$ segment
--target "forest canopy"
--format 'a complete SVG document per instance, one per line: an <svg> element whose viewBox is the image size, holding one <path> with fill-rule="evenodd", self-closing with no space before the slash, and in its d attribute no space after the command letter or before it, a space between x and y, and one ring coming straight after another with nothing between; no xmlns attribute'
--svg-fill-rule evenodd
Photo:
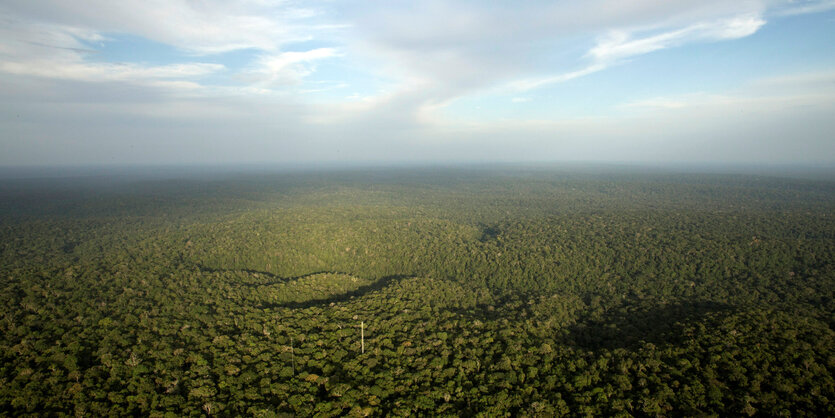
<svg viewBox="0 0 835 418"><path fill-rule="evenodd" d="M580 415L706 415L835 416L835 182L749 175L690 174L634 170L568 170L520 167L499 169L459 168L230 173L205 177L0 179L0 410L2 414L340 416L426 415L541 416Z"/></svg>

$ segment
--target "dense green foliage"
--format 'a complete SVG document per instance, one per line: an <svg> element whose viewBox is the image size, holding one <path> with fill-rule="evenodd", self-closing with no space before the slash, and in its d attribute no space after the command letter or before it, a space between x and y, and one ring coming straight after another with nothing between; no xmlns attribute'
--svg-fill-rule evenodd
<svg viewBox="0 0 835 418"><path fill-rule="evenodd" d="M40 181L8 180L0 182L0 414L59 413L86 415L396 415L734 415L835 416L835 182L757 177L626 172L581 174L542 169L474 170L448 169L230 175L188 180ZM365 351L361 352L360 323L364 323Z"/></svg>

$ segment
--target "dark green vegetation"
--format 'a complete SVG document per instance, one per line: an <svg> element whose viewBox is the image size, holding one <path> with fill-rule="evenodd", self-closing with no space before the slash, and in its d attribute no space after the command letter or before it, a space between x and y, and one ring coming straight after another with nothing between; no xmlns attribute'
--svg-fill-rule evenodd
<svg viewBox="0 0 835 418"><path fill-rule="evenodd" d="M100 415L408 415L698 415L835 416L835 183L745 176L643 174L635 172L574 174L547 170L415 170L225 176L213 179L77 182L6 180L0 189L0 414L53 413ZM365 352L361 353L360 322L365 324Z"/></svg>

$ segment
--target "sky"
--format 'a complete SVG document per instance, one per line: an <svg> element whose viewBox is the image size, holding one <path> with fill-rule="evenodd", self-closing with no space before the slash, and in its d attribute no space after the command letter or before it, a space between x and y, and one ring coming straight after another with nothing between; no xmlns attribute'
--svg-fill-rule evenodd
<svg viewBox="0 0 835 418"><path fill-rule="evenodd" d="M562 161L665 163L835 164L835 0L773 0L399 1L310 0L306 1L234 0L4 0L0 5L0 166L287 163L418 163Z"/></svg>

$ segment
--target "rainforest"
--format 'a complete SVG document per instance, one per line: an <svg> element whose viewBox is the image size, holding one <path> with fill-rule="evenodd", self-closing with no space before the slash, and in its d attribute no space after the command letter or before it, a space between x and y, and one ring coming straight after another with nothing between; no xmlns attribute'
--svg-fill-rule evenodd
<svg viewBox="0 0 835 418"><path fill-rule="evenodd" d="M835 180L749 174L722 174L622 167L577 168L512 166L299 170L251 170L190 174L50 176L0 179L0 415L156 416L652 416L835 416Z"/></svg>

